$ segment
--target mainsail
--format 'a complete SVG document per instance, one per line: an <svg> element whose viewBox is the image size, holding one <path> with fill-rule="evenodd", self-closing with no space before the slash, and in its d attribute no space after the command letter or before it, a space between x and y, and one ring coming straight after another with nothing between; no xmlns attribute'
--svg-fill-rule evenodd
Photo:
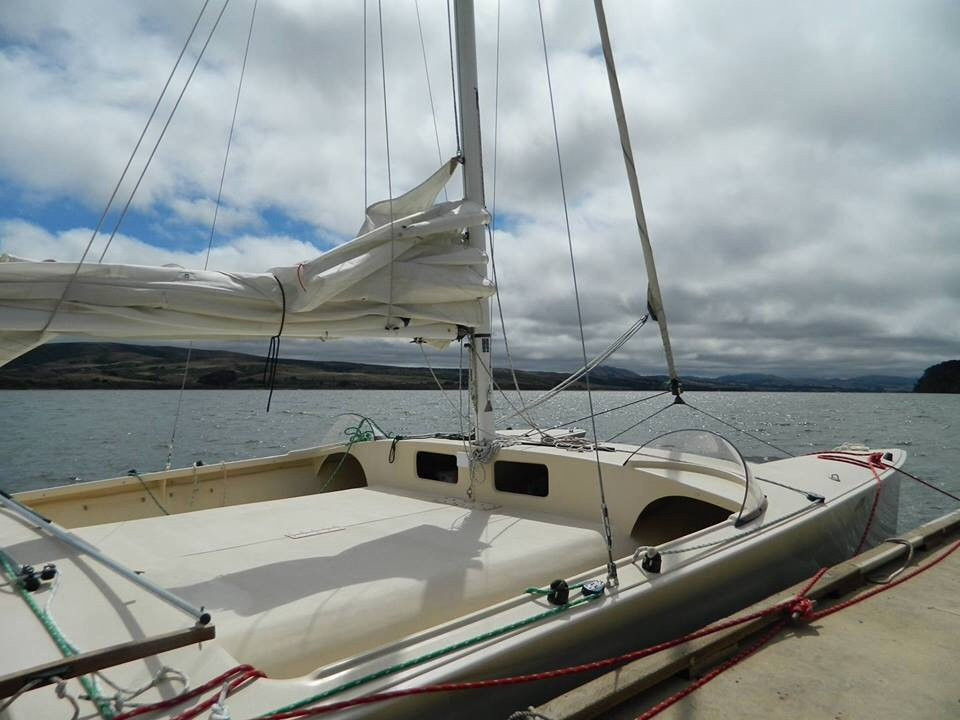
<svg viewBox="0 0 960 720"><path fill-rule="evenodd" d="M489 223L489 213L478 203L466 200L435 203L438 195L460 163L453 158L417 187L400 196L370 205L358 236L308 262L256 274L114 264L85 264L31 261L0 255L0 365L57 336L104 339L179 340L264 339L282 333L283 337L321 339L352 337L387 337L420 338L438 346L457 339L459 326L474 327L482 318L481 302L494 293L494 285L486 278L486 255L463 240L464 229Z"/></svg>

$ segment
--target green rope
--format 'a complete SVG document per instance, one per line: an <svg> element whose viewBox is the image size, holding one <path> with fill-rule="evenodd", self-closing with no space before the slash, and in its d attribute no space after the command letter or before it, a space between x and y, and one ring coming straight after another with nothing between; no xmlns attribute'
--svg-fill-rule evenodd
<svg viewBox="0 0 960 720"><path fill-rule="evenodd" d="M549 595L551 591L550 589L546 589L534 587L527 587L524 592L528 594L540 596L545 596ZM567 586L569 590L573 590L582 588L586 581L585 581Z"/></svg>
<svg viewBox="0 0 960 720"><path fill-rule="evenodd" d="M267 718L315 704L333 696L358 687L369 682L394 674L511 632L567 611L574 607L588 603L603 596L597 595L582 597L565 605L559 606L538 614L434 651L345 683L305 699L266 713L257 718Z"/></svg>
<svg viewBox="0 0 960 720"><path fill-rule="evenodd" d="M374 440L377 427L375 423L367 417L361 416L360 422L355 426L346 427L343 434L347 437L348 443L338 463L331 474L317 492L322 493L327 489L340 470L347 456L349 456L352 446L357 443ZM363 427L365 423L369 426L369 430L364 430Z"/></svg>
<svg viewBox="0 0 960 720"><path fill-rule="evenodd" d="M0 561L6 574L66 658L78 655L78 650L68 641L52 618L34 599L19 580L19 576L12 561L4 552L0 549ZM97 707L99 713L104 720L112 720L115 716L110 701L101 695L96 682L87 676L80 676L79 680L90 699Z"/></svg>

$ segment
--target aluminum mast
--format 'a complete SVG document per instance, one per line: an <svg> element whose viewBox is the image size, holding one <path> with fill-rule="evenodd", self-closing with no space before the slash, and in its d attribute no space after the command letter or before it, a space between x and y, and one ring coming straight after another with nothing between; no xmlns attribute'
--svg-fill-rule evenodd
<svg viewBox="0 0 960 720"><path fill-rule="evenodd" d="M473 0L456 0L454 4L460 126L462 130L462 151L464 198L485 205L484 192L477 73L474 9ZM477 443L488 443L494 439L495 432L492 402L492 373L490 335L491 301L486 299L482 301L482 319L470 332L470 394L477 421ZM468 228L468 244L486 254L487 248L485 225Z"/></svg>

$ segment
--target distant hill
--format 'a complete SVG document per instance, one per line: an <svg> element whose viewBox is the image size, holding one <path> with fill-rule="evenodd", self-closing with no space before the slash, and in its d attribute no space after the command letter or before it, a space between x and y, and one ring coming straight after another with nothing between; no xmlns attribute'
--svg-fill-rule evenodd
<svg viewBox="0 0 960 720"><path fill-rule="evenodd" d="M186 356L186 348L105 343L53 343L38 348L0 369L0 389L179 389ZM292 389L437 389L429 368L392 366L345 362L280 359L277 371L276 387ZM766 374L737 374L711 378L689 377L683 379L684 388L690 390L875 392L907 392L913 388L913 379L891 376L864 376L847 379L792 379ZM262 387L264 358L236 352L193 349L186 387L192 389L238 389ZM645 376L623 368L602 366L591 372L591 386L598 390L664 390L668 384L666 375ZM567 378L565 373L517 370L517 378L522 390L547 390ZM467 383L466 371L458 381L458 369L439 368L434 371L446 390ZM513 387L513 382L508 368L496 368L495 380L503 388ZM574 388L583 389L583 382Z"/></svg>
<svg viewBox="0 0 960 720"><path fill-rule="evenodd" d="M951 360L937 364L926 369L914 388L916 392L927 393L960 393L960 360Z"/></svg>
<svg viewBox="0 0 960 720"><path fill-rule="evenodd" d="M0 368L0 388L11 389L44 388L85 389L178 389L181 384L187 350L183 348L101 343L55 343L42 346ZM436 384L427 367L403 367L346 362L281 359L277 368L276 387L292 389L436 389ZM194 349L192 353L186 387L192 389L231 389L258 388L263 386L265 358L241 353ZM593 387L602 390L659 390L664 388L665 378L647 378L628 371L606 373L605 368L592 377ZM564 373L517 370L518 381L522 389L547 390L568 377ZM458 383L467 384L467 371L459 381L457 369L438 368L434 371L445 389L457 389ZM512 387L513 383L508 368L495 369L495 378L500 387Z"/></svg>
<svg viewBox="0 0 960 720"><path fill-rule="evenodd" d="M744 373L713 378L713 382L726 386L756 390L783 391L866 392L910 392L913 388L915 381L911 378L899 376L875 375L866 375L849 378L788 378L767 374Z"/></svg>

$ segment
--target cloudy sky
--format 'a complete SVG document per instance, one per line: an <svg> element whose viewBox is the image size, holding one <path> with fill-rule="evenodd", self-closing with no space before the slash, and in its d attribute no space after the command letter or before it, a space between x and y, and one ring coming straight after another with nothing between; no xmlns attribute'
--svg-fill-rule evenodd
<svg viewBox="0 0 960 720"><path fill-rule="evenodd" d="M827 376L884 373L916 376L928 365L960 354L960 5L952 1L846 2L622 2L606 5L680 374L705 375L747 371ZM367 0L367 164L364 160L363 1L262 0L258 7L210 263L212 269L257 271L305 260L353 235L363 218L364 202L387 197L383 78L385 72L392 183L397 193L417 183L456 150L444 1L388 0L383 6L383 70L376 0ZM202 5L201 0L41 2L0 4L0 252L34 258L78 259ZM522 367L572 369L578 362L579 344L536 2L504 2L500 19L499 101L495 111L497 3L478 0L479 65L488 205L492 204L496 153L496 247L502 301L514 357ZM590 1L544 0L544 12L588 350L597 353L644 312L646 280ZM203 266L251 12L251 0L230 2L105 261ZM346 342L317 345L287 341L286 356L419 364L419 352L407 343ZM151 148L223 2L212 0L143 146ZM663 372L658 335L652 323L610 361L641 372ZM433 359L438 364L457 364L454 348ZM131 166L134 180L147 160L143 149ZM425 39L426 71L416 10Z"/></svg>

